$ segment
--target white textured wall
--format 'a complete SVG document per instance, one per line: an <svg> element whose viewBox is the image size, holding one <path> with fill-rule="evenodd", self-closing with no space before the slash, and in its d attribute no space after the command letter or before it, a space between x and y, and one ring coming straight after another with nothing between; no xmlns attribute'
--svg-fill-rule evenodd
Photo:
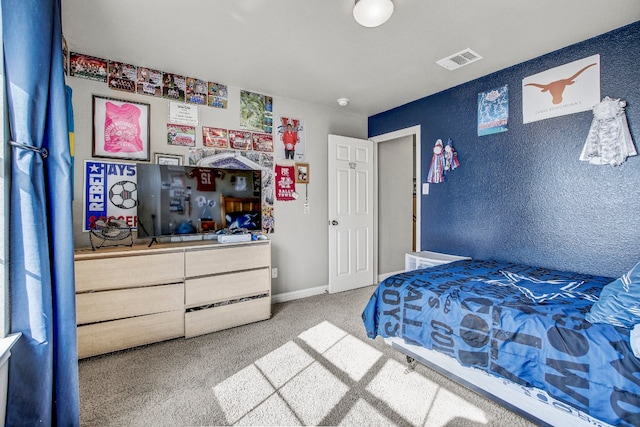
<svg viewBox="0 0 640 427"><path fill-rule="evenodd" d="M413 227L413 201L414 147L413 136L408 136L377 144L378 150L378 250L378 274L393 273L404 270L404 254L412 251Z"/></svg>

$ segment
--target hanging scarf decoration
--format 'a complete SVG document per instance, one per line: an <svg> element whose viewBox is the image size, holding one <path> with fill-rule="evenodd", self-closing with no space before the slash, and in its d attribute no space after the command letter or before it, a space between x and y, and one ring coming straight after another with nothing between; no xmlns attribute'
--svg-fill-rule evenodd
<svg viewBox="0 0 640 427"><path fill-rule="evenodd" d="M444 182L445 178L445 161L446 163L442 140L438 139L435 144L433 150L433 154L427 180L428 183L439 183Z"/></svg>
<svg viewBox="0 0 640 427"><path fill-rule="evenodd" d="M289 166L279 165L275 164L275 176L276 200L283 201L291 201L296 199L297 195L295 189L294 166Z"/></svg>
<svg viewBox="0 0 640 427"><path fill-rule="evenodd" d="M619 166L630 156L635 156L637 153L629 130L624 108L627 102L617 99L612 99L608 96L592 108L594 117L582 152L580 156L580 161L587 161L591 164Z"/></svg>
<svg viewBox="0 0 640 427"><path fill-rule="evenodd" d="M455 150L453 147L452 140L448 138L447 144L444 149L445 151L445 172L456 169L460 164Z"/></svg>

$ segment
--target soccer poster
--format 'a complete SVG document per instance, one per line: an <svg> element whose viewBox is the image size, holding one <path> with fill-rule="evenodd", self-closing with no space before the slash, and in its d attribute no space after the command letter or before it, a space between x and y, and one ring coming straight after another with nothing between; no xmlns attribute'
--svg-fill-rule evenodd
<svg viewBox="0 0 640 427"><path fill-rule="evenodd" d="M123 163L86 160L84 170L84 180L83 231L90 231L93 227L96 219L112 217L125 221L133 229L137 229L137 176L136 165L132 163Z"/></svg>
<svg viewBox="0 0 640 427"><path fill-rule="evenodd" d="M508 85L507 85L485 92L478 93L478 136L481 136L508 131L508 118L509 108Z"/></svg>

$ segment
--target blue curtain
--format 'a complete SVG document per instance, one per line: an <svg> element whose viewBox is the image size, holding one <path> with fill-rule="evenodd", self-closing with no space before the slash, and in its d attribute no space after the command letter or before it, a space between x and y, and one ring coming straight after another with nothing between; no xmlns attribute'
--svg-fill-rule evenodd
<svg viewBox="0 0 640 427"><path fill-rule="evenodd" d="M64 79L60 0L1 0L2 9L5 77L11 140L11 170L9 266L11 332L21 332L22 336L13 348L9 363L9 381L6 425L47 425L70 426L79 425L79 399L74 284L71 184L71 167L67 115L67 100Z"/></svg>

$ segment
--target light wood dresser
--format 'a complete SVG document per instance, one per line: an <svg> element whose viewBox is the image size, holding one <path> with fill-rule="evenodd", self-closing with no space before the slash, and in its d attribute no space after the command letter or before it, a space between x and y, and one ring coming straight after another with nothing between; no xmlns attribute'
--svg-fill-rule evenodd
<svg viewBox="0 0 640 427"><path fill-rule="evenodd" d="M149 247L103 248L97 251L77 251L75 255L76 309L78 342L78 357L83 358L179 337L192 337L270 318L271 314L271 248L269 240L243 243L163 243Z"/></svg>

